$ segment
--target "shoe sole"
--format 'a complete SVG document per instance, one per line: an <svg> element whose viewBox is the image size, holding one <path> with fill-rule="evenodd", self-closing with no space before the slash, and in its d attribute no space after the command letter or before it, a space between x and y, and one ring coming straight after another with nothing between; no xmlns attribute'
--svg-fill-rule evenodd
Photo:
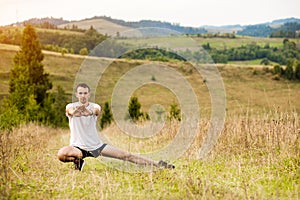
<svg viewBox="0 0 300 200"><path fill-rule="evenodd" d="M85 165L85 161L83 160L82 166L80 167L79 171L83 171L81 170L83 169Z"/></svg>

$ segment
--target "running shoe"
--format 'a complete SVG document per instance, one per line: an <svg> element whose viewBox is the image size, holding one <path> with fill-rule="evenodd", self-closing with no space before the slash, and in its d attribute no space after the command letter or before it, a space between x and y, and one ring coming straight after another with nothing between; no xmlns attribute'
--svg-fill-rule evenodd
<svg viewBox="0 0 300 200"><path fill-rule="evenodd" d="M74 159L74 164L75 170L83 171L82 170L85 164L85 161L82 159L76 159L75 161Z"/></svg>
<svg viewBox="0 0 300 200"><path fill-rule="evenodd" d="M167 162L160 160L158 164L159 168L160 167L171 169L174 169L176 167L174 165L170 164L167 163Z"/></svg>

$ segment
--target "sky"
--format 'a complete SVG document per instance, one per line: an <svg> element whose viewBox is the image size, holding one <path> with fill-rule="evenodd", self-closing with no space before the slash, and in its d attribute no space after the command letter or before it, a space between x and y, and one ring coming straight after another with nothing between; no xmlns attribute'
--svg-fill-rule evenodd
<svg viewBox="0 0 300 200"><path fill-rule="evenodd" d="M300 0L204 0L113 0L23 0L0 0L0 25L8 25L17 22L21 22L33 18L40 18L49 17L62 18L66 20L79 20L89 18L96 16L106 16L115 19L121 19L127 21L152 20L157 20L165 22L176 23L182 26L188 26L197 27L205 25L215 25L215 26L240 24L241 25L248 25L269 22L278 19L293 17L300 18Z"/></svg>

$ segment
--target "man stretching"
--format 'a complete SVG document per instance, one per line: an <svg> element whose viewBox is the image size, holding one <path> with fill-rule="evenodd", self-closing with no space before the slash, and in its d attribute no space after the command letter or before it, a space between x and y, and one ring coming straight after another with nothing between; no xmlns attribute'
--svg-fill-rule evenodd
<svg viewBox="0 0 300 200"><path fill-rule="evenodd" d="M102 156L114 158L135 163L141 165L150 165L158 167L171 168L175 168L174 165L168 164L163 161L155 161L141 156L135 155L112 146L104 143L100 140L96 126L97 118L100 114L101 108L98 104L89 102L90 94L90 89L88 85L84 83L81 83L77 85L75 94L78 99L78 102L68 104L66 107L66 114L69 120L70 134L70 146L66 146L62 148L58 151L58 159L63 162L74 162L75 168L77 170L82 170L85 163L84 158L89 157L95 157Z"/></svg>

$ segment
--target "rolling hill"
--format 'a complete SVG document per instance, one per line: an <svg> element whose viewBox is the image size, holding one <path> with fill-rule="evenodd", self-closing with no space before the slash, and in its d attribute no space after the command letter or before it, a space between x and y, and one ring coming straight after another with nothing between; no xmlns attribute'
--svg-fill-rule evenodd
<svg viewBox="0 0 300 200"><path fill-rule="evenodd" d="M88 29L92 26L95 29L100 33L106 35L113 35L118 33L116 32L123 32L133 28L126 26L117 24L107 20L103 19L99 18L101 19L89 19L78 21L74 21L58 25L59 28L70 28L74 25L81 29Z"/></svg>
<svg viewBox="0 0 300 200"><path fill-rule="evenodd" d="M170 29L176 31L180 33L189 34L218 33L236 33L239 35L259 37L269 37L272 33L280 31L293 31L298 34L299 30L286 30L286 24L294 23L297 28L300 23L300 19L294 17L283 19L277 19L272 21L259 24L251 24L243 26L239 24L232 25L216 26L207 25L199 27L190 27L180 26L179 24L159 21L150 20L130 21L126 21L119 19L114 19L110 17L104 16L95 16L95 17L84 19L77 21L68 21L61 18L40 18L42 19L35 18L14 24L12 26L20 26L26 23L30 23L35 24L48 22L55 25L59 28L72 28L72 26L76 26L80 29L87 29L92 26L100 33L106 35L114 35L125 31L131 29L143 28L148 27L153 27L165 29ZM296 37L299 37L299 35L296 34Z"/></svg>

